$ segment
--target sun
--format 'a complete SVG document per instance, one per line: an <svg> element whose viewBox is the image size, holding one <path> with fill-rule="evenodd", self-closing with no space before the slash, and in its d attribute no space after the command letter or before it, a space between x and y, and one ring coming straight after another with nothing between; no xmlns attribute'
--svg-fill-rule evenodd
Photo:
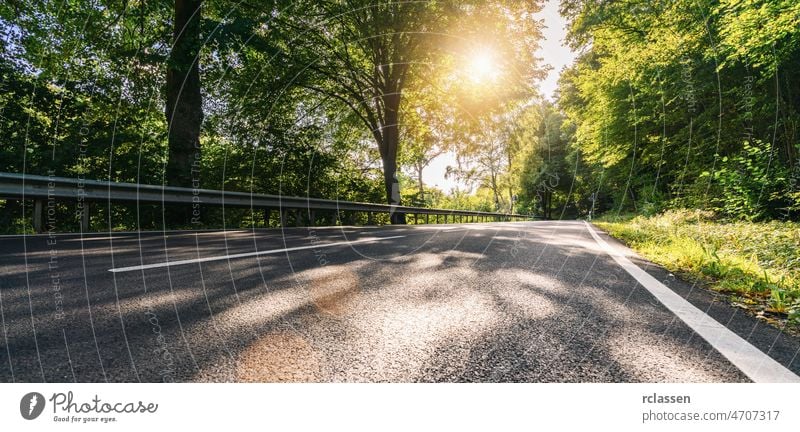
<svg viewBox="0 0 800 432"><path fill-rule="evenodd" d="M486 48L481 48L476 50L471 55L467 67L465 71L468 77L476 84L495 81L499 75L499 69L493 52Z"/></svg>

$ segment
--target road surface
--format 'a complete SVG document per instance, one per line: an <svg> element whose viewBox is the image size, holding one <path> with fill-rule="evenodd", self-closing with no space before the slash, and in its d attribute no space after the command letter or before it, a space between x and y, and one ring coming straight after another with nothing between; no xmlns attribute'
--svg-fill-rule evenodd
<svg viewBox="0 0 800 432"><path fill-rule="evenodd" d="M272 382L277 381L510 382L738 382L751 380L739 366L720 353L720 342L712 345L649 292L601 246L582 221L531 222L390 227L334 227L226 231L9 236L0 238L0 307L3 328L0 337L0 382L149 382L172 381ZM728 306L713 294L683 282L627 252L619 244L598 231L598 237L628 254L632 262L741 338L732 349L748 343L796 374L800 371L799 341Z"/></svg>

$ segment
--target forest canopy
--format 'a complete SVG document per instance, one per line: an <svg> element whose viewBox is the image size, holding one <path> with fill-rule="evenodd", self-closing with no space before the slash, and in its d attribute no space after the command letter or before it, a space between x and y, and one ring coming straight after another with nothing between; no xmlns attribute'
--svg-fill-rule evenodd
<svg viewBox="0 0 800 432"><path fill-rule="evenodd" d="M654 213L670 208L703 208L737 220L798 219L800 211L800 87L800 6L791 0L649 1L593 2L562 0L559 11L568 20L567 41L579 57L562 72L555 100L549 102L537 87L550 68L537 57L546 23L538 17L543 1L448 1L353 0L230 2L213 0L79 1L0 2L0 171L349 200L369 202L524 213L550 218L584 217L604 211ZM120 229L159 226L158 211L120 206L98 210L97 219ZM442 155L453 155L447 175L462 186L446 191L425 183L423 173ZM2 220L13 231L25 208L5 200ZM225 224L254 224L252 215L235 211L227 213ZM204 222L212 226L220 220L211 210ZM389 222L405 223L399 213Z"/></svg>
<svg viewBox="0 0 800 432"><path fill-rule="evenodd" d="M158 184L343 199L394 204L453 205L443 191L431 190L420 182L422 171L440 151L457 151L466 156L487 118L500 117L537 97L535 83L545 73L536 56L542 23L532 17L542 4L528 1L289 1L237 2L182 0L174 1L71 1L3 2L0 6L3 141L0 147L0 171ZM118 215L121 224L133 223L123 214Z"/></svg>
<svg viewBox="0 0 800 432"><path fill-rule="evenodd" d="M605 209L651 213L671 207L704 208L735 219L797 219L800 208L800 175L798 126L800 122L800 49L800 7L797 2L780 0L671 1L650 2L587 2L567 0L561 2L561 12L570 19L569 42L581 53L576 63L561 75L559 104L566 116L565 125L575 129L569 150L584 162L583 178L592 180L580 186L596 190Z"/></svg>

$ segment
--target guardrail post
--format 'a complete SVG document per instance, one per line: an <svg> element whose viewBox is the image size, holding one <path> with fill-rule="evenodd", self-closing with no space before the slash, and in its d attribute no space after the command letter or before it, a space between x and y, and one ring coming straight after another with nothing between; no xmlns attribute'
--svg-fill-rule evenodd
<svg viewBox="0 0 800 432"><path fill-rule="evenodd" d="M91 207L91 203L84 201L82 205L80 216L80 220L81 232L88 232L89 230L90 215Z"/></svg>
<svg viewBox="0 0 800 432"><path fill-rule="evenodd" d="M293 212L294 217L295 221L295 227L299 227L303 226L303 212L299 209L294 209Z"/></svg>
<svg viewBox="0 0 800 432"><path fill-rule="evenodd" d="M36 233L43 233L43 202L40 200L34 200L33 221L33 228Z"/></svg>
<svg viewBox="0 0 800 432"><path fill-rule="evenodd" d="M308 226L315 226L315 222L316 218L315 210L311 209L309 209L308 216Z"/></svg>
<svg viewBox="0 0 800 432"><path fill-rule="evenodd" d="M374 217L374 213L372 212L367 212L367 219L368 217L367 225L375 225Z"/></svg>
<svg viewBox="0 0 800 432"><path fill-rule="evenodd" d="M425 215L425 224L429 224L429 215L427 212Z"/></svg>
<svg viewBox="0 0 800 432"><path fill-rule="evenodd" d="M286 228L286 223L289 209L284 209L280 211L279 210L280 225L282 228Z"/></svg>
<svg viewBox="0 0 800 432"><path fill-rule="evenodd" d="M416 213L414 213L414 223L415 225L418 224L418 214Z"/></svg>

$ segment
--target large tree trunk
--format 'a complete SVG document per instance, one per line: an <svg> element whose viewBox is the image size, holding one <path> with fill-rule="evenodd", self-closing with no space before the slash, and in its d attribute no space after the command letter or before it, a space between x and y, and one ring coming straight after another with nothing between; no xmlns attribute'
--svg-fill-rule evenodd
<svg viewBox="0 0 800 432"><path fill-rule="evenodd" d="M175 0L174 11L173 45L167 65L166 88L166 107L165 112L168 125L168 139L169 153L166 176L168 183L173 186L190 187L199 187L200 144L199 139L203 117L198 55L200 50L200 30L201 0Z"/></svg>
<svg viewBox="0 0 800 432"><path fill-rule="evenodd" d="M424 203L424 192L423 171L424 167L423 167L421 163L420 163L417 168L418 183L419 189L419 200Z"/></svg>
<svg viewBox="0 0 800 432"><path fill-rule="evenodd" d="M493 171L490 175L491 181L491 187L493 194L495 202L495 211L498 212L500 211L500 197L499 188L497 182L497 175Z"/></svg>
<svg viewBox="0 0 800 432"><path fill-rule="evenodd" d="M399 114L400 96L399 92L386 92L383 97L385 110L381 150L381 154L383 166L385 189L388 204L398 206L402 205L401 201L400 188L399 182L396 176L397 170L397 159L399 139L399 126L398 128ZM390 220L392 224L406 224L405 213L394 211L390 213Z"/></svg>
<svg viewBox="0 0 800 432"><path fill-rule="evenodd" d="M511 149L510 145L506 145L507 164L509 175L509 184L508 188L509 196L509 213L514 215L514 207L515 205L513 189L513 169L514 155Z"/></svg>

